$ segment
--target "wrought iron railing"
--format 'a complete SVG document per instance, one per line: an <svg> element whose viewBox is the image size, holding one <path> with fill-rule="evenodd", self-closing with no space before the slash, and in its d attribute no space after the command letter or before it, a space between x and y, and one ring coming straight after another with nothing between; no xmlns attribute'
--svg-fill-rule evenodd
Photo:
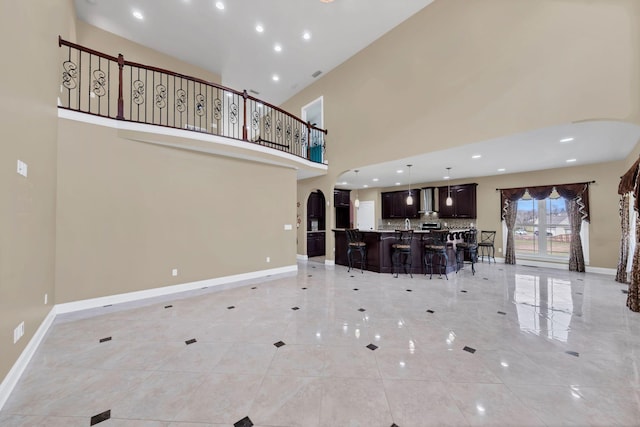
<svg viewBox="0 0 640 427"><path fill-rule="evenodd" d="M322 164L325 158L325 137L328 131L316 127L275 106L251 96L245 91L238 91L210 82L154 67L124 60L123 55L111 56L64 40L59 37L59 46L67 49L62 60L59 108L115 119L199 132L236 139L282 151Z"/></svg>

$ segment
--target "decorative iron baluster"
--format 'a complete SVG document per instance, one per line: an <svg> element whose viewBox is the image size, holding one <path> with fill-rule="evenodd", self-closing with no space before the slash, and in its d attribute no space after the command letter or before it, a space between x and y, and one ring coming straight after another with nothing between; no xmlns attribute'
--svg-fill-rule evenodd
<svg viewBox="0 0 640 427"><path fill-rule="evenodd" d="M300 132L300 128L298 127L296 127L294 135L294 140L296 144L299 144L300 142L300 137L301 133Z"/></svg>
<svg viewBox="0 0 640 427"><path fill-rule="evenodd" d="M230 105L230 110L229 114L230 118L230 122L237 125L239 112L238 108L238 104L233 103L231 104Z"/></svg>
<svg viewBox="0 0 640 427"><path fill-rule="evenodd" d="M257 111L253 111L252 116L252 127L254 131L257 131L259 126L259 115Z"/></svg>
<svg viewBox="0 0 640 427"><path fill-rule="evenodd" d="M271 130L271 117L270 115L266 115L264 119L264 126L265 132L266 134L270 134Z"/></svg>
<svg viewBox="0 0 640 427"><path fill-rule="evenodd" d="M93 71L94 79L92 83L93 89L93 93L100 97L104 96L106 93L105 87L107 83L106 78L106 74L100 69Z"/></svg>
<svg viewBox="0 0 640 427"><path fill-rule="evenodd" d="M77 65L73 62L68 60L63 63L62 83L65 88L70 89L75 89L77 86Z"/></svg>
<svg viewBox="0 0 640 427"><path fill-rule="evenodd" d="M214 118L217 120L221 120L222 116L222 108L223 110L222 101L218 98L217 97L214 101Z"/></svg>
<svg viewBox="0 0 640 427"><path fill-rule="evenodd" d="M176 91L176 110L181 113L184 113L186 109L186 97L187 95L185 90L181 89L180 89Z"/></svg>
<svg viewBox="0 0 640 427"><path fill-rule="evenodd" d="M201 94L197 94L195 100L196 98L196 114L201 117L205 115L206 111L206 104L205 106L206 98Z"/></svg>
<svg viewBox="0 0 640 427"><path fill-rule="evenodd" d="M140 105L144 103L144 96L145 92L144 83L140 80L135 80L133 83L132 99L135 104Z"/></svg>
<svg viewBox="0 0 640 427"><path fill-rule="evenodd" d="M162 109L166 107L167 90L165 86L161 84L156 85L155 105L160 109Z"/></svg>
<svg viewBox="0 0 640 427"><path fill-rule="evenodd" d="M289 142L291 141L292 134L292 130L291 125L289 122L286 127L286 132L285 130L286 137L286 141Z"/></svg>
<svg viewBox="0 0 640 427"><path fill-rule="evenodd" d="M282 123L280 119L278 119L276 123L276 135L278 139L282 138L282 129L283 131Z"/></svg>

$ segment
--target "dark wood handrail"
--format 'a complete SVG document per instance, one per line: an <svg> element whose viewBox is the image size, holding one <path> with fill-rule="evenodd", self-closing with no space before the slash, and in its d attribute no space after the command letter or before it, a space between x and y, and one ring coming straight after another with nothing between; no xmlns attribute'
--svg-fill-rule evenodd
<svg viewBox="0 0 640 427"><path fill-rule="evenodd" d="M317 147L315 143L311 145L312 136L319 138L316 132L328 135L327 130L319 128L310 122L305 122L298 117L270 103L249 95L246 90L240 91L224 86L220 84L158 67L126 60L122 54L112 56L63 39L59 35L58 40L59 47L65 46L83 53L103 58L116 64L118 68L118 88L117 111L115 118L119 120L134 120L130 117L125 117L125 110L123 92L124 87L123 72L125 66L180 79L204 85L215 90L219 90L231 95L235 95L243 100L240 122L238 127L241 131L241 135L231 137L248 141L256 135L249 135L248 122L250 118L247 109L249 100L253 102L264 106L278 114L297 122L306 128L306 141L309 141L309 150L301 153L298 145L294 154L311 159L312 148ZM287 145L278 143L260 137L256 141L285 148L291 148ZM325 149L325 145L321 138L322 153ZM91 110L86 112L95 115ZM163 126L161 123L150 123ZM73 109L64 106L60 108Z"/></svg>

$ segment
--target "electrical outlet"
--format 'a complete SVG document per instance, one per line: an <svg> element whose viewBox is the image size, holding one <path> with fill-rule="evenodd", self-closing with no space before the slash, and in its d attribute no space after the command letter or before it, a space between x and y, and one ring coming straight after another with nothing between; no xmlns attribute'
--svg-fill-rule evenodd
<svg viewBox="0 0 640 427"><path fill-rule="evenodd" d="M44 304L46 305L48 301L48 295L49 294L45 293L44 298Z"/></svg>
<svg viewBox="0 0 640 427"><path fill-rule="evenodd" d="M28 165L24 162L20 160L17 160L17 173L25 177L27 177L28 171Z"/></svg>
<svg viewBox="0 0 640 427"><path fill-rule="evenodd" d="M270 263L270 257L266 257L266 262L269 263Z"/></svg>
<svg viewBox="0 0 640 427"><path fill-rule="evenodd" d="M502 253L502 248L499 247L498 250L499 253Z"/></svg>
<svg viewBox="0 0 640 427"><path fill-rule="evenodd" d="M174 276L174 277L178 275L178 270L179 269L176 268L172 269L172 276Z"/></svg>
<svg viewBox="0 0 640 427"><path fill-rule="evenodd" d="M14 345L24 334L24 322L23 320L14 330Z"/></svg>

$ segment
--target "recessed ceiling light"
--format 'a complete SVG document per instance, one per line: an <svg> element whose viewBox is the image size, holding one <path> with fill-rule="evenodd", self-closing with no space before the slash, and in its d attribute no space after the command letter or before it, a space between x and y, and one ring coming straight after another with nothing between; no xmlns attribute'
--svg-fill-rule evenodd
<svg viewBox="0 0 640 427"><path fill-rule="evenodd" d="M565 143L573 141L574 139L573 137L570 137L566 138L560 140L561 143Z"/></svg>
<svg viewBox="0 0 640 427"><path fill-rule="evenodd" d="M504 168L500 168L496 171L501 172L503 172L507 170Z"/></svg>
<svg viewBox="0 0 640 427"><path fill-rule="evenodd" d="M320 2L325 3L331 3L335 0L320 0Z"/></svg>
<svg viewBox="0 0 640 427"><path fill-rule="evenodd" d="M478 159L482 157L482 155L478 154L476 154L471 157L474 159Z"/></svg>
<svg viewBox="0 0 640 427"><path fill-rule="evenodd" d="M366 184L363 185L364 188L368 188L369 186Z"/></svg>
<svg viewBox="0 0 640 427"><path fill-rule="evenodd" d="M262 33L264 31L264 27L262 25L258 24L257 24L255 28L256 31L260 33Z"/></svg>
<svg viewBox="0 0 640 427"><path fill-rule="evenodd" d="M272 78L273 81L279 81L279 76L277 75L273 75Z"/></svg>
<svg viewBox="0 0 640 427"><path fill-rule="evenodd" d="M225 8L225 6L223 2L219 1L218 0L215 4L216 8L218 8L220 10L224 10Z"/></svg>
<svg viewBox="0 0 640 427"><path fill-rule="evenodd" d="M395 185L398 186L402 184L400 182L396 182Z"/></svg>
<svg viewBox="0 0 640 427"><path fill-rule="evenodd" d="M275 44L274 46L274 50L277 52L281 52L282 50L282 46L279 44Z"/></svg>
<svg viewBox="0 0 640 427"><path fill-rule="evenodd" d="M403 172L403 170L398 170L396 171L398 174L402 174Z"/></svg>
<svg viewBox="0 0 640 427"><path fill-rule="evenodd" d="M377 182L380 180L377 178L373 178L372 180L373 182Z"/></svg>
<svg viewBox="0 0 640 427"><path fill-rule="evenodd" d="M304 40L310 40L311 38L311 33L307 31L305 31L302 36Z"/></svg>
<svg viewBox="0 0 640 427"><path fill-rule="evenodd" d="M132 12L132 14L135 18L139 20L143 20L144 18L143 14L139 11L136 10Z"/></svg>
<svg viewBox="0 0 640 427"><path fill-rule="evenodd" d="M568 163L576 162L578 160L574 158L573 158L571 159L566 160L567 164Z"/></svg>
<svg viewBox="0 0 640 427"><path fill-rule="evenodd" d="M450 179L450 176L445 176L442 178L446 180Z"/></svg>

